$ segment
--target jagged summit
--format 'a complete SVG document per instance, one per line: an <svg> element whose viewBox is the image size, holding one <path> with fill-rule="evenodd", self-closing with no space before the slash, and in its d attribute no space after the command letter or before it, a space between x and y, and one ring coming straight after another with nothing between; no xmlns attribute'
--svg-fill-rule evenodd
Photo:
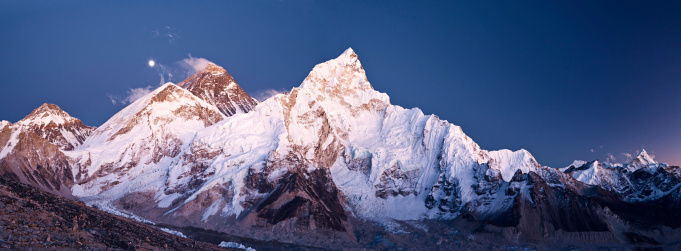
<svg viewBox="0 0 681 251"><path fill-rule="evenodd" d="M349 109L352 114L357 114L358 109L381 111L390 104L390 100L387 94L375 91L367 79L365 71L362 66L357 55L350 47L336 58L315 66L303 82L297 89L301 91L314 100L322 103L327 112L344 113L337 108Z"/></svg>
<svg viewBox="0 0 681 251"><path fill-rule="evenodd" d="M51 124L51 123L55 126L73 122L77 120L64 111L58 106L53 104L45 103L39 107L34 110L27 116L18 122L16 123L22 125L27 125L46 126Z"/></svg>
<svg viewBox="0 0 681 251"><path fill-rule="evenodd" d="M642 149L634 160L632 160L632 164L639 163L646 164L656 164L657 162L649 155L645 149Z"/></svg>
<svg viewBox="0 0 681 251"><path fill-rule="evenodd" d="M651 166L657 166L658 164L647 152L644 148L639 153L636 158L633 159L631 163L627 166L627 170L632 172L642 168L645 168Z"/></svg>
<svg viewBox="0 0 681 251"><path fill-rule="evenodd" d="M326 91L330 91L343 87L346 89L373 90L373 88L368 81L365 72L357 55L352 48L349 48L336 58L320 64L316 65L300 87L302 89L309 88L318 89Z"/></svg>
<svg viewBox="0 0 681 251"><path fill-rule="evenodd" d="M238 85L234 79L224 68L209 62L205 69L196 73L190 77L178 84L178 86L188 90L194 95L215 106L226 116L231 116L240 113L246 113L252 110L258 103L256 100L251 97Z"/></svg>

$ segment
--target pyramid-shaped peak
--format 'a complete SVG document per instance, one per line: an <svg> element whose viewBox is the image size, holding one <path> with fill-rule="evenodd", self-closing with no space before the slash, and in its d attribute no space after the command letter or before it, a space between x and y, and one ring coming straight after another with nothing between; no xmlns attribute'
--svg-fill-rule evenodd
<svg viewBox="0 0 681 251"><path fill-rule="evenodd" d="M313 69L300 87L301 88L309 88L327 91L338 87L348 89L373 90L366 77L365 72L357 55L352 48L348 48L338 57L317 65Z"/></svg>
<svg viewBox="0 0 681 251"><path fill-rule="evenodd" d="M653 163L655 163L654 159L649 155L645 149L642 149L632 163L638 160L639 162L648 164Z"/></svg>
<svg viewBox="0 0 681 251"><path fill-rule="evenodd" d="M209 62L204 70L196 73L185 80L178 84L178 86L187 90L197 97L215 106L226 116L231 116L238 113L246 113L252 110L258 103L256 100L251 97L237 84L235 79L223 68L211 62Z"/></svg>
<svg viewBox="0 0 681 251"><path fill-rule="evenodd" d="M46 139L51 143L63 150L72 150L83 143L85 139L91 135L95 128L84 125L79 119L72 117L58 106L53 104L45 103L34 110L27 116L15 124L19 128L23 128L20 130L28 130L40 137Z"/></svg>
<svg viewBox="0 0 681 251"><path fill-rule="evenodd" d="M59 125L75 121L77 119L72 117L58 106L54 104L44 103L39 107L34 110L27 116L18 122L16 124L29 125L47 125L53 122L55 125Z"/></svg>

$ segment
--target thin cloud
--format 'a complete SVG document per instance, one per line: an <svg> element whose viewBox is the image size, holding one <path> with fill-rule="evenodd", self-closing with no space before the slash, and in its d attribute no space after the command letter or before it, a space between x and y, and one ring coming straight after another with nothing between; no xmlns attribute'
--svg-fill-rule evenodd
<svg viewBox="0 0 681 251"><path fill-rule="evenodd" d="M621 153L622 157L623 155L624 161L625 162L629 162L633 160L633 155L630 153Z"/></svg>
<svg viewBox="0 0 681 251"><path fill-rule="evenodd" d="M617 159L612 153L608 153L607 155L606 162L612 163L616 163Z"/></svg>
<svg viewBox="0 0 681 251"><path fill-rule="evenodd" d="M158 73L160 79L158 85L160 86L168 82L172 82L173 75L173 71L174 71L172 68L160 63L156 63L154 67Z"/></svg>
<svg viewBox="0 0 681 251"><path fill-rule="evenodd" d="M204 58L195 58L188 54L188 57L170 64L164 64L157 61L153 67L159 76L158 86L149 85L145 87L135 88L128 89L125 95L112 95L108 94L106 95L110 100L113 105L121 104L126 105L133 102L152 91L159 86L161 86L169 82L173 82L175 76L185 77L183 79L205 69L208 64L212 62ZM260 97L268 97L275 94L274 92L268 90L270 92L264 92Z"/></svg>
<svg viewBox="0 0 681 251"><path fill-rule="evenodd" d="M167 43L173 44L176 40L180 38L180 32L174 28L170 26L165 26L161 28L157 28L151 31L152 35L155 38L159 38L164 39L169 42Z"/></svg>
<svg viewBox="0 0 681 251"><path fill-rule="evenodd" d="M280 90L274 89L268 89L264 90L256 91L252 97L256 99L261 102L262 102L271 97L278 94L286 92L284 89L278 89Z"/></svg>
<svg viewBox="0 0 681 251"><path fill-rule="evenodd" d="M183 77L180 81L196 73L205 69L209 63L214 63L204 58L198 58L192 57L190 53L187 58L178 61L169 65L157 62L154 68L159 75L159 86L164 84L168 82L173 82L173 77L178 76Z"/></svg>
<svg viewBox="0 0 681 251"><path fill-rule="evenodd" d="M212 62L204 58L198 58L192 57L190 53L187 58L180 61L180 65L187 70L186 71L187 76L191 76L197 72L204 70L206 68L208 64L212 63Z"/></svg>
<svg viewBox="0 0 681 251"><path fill-rule="evenodd" d="M591 151L590 152L594 153L595 152L593 148L589 150Z"/></svg>
<svg viewBox="0 0 681 251"><path fill-rule="evenodd" d="M131 103L146 95L152 91L152 86L146 86L148 87L138 88L134 88L130 89L127 91L127 95L124 97L119 97L111 95L107 95L110 99L113 105L120 104L126 105Z"/></svg>

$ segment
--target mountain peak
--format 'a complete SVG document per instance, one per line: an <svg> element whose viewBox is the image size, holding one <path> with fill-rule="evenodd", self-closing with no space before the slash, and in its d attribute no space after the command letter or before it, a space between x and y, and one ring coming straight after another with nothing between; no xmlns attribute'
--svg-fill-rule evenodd
<svg viewBox="0 0 681 251"><path fill-rule="evenodd" d="M658 164L647 152L644 148L639 153L636 158L633 159L631 163L627 166L627 170L632 172L637 170L651 166L657 166Z"/></svg>
<svg viewBox="0 0 681 251"><path fill-rule="evenodd" d="M215 64L216 63L209 62L206 67L206 68L202 71L207 72L214 74L223 74L228 72L222 67Z"/></svg>
<svg viewBox="0 0 681 251"><path fill-rule="evenodd" d="M61 125L73 122L78 119L72 117L58 106L53 104L45 103L39 107L34 110L27 116L18 122L16 124L26 125L30 125L45 126L53 123L55 125Z"/></svg>
<svg viewBox="0 0 681 251"><path fill-rule="evenodd" d="M239 113L246 113L253 109L258 104L256 100L251 97L238 85L234 79L224 68L212 63L208 63L205 69L196 73L185 80L178 84L178 86L187 90L196 96L212 105L216 106L224 115L229 116Z"/></svg>
<svg viewBox="0 0 681 251"><path fill-rule="evenodd" d="M84 125L80 120L71 116L57 105L46 103L34 110L27 116L15 124L23 130L31 131L63 150L72 150L83 143L86 138L90 135L95 128Z"/></svg>
<svg viewBox="0 0 681 251"><path fill-rule="evenodd" d="M367 79L366 74L358 57L352 48L348 48L338 57L317 65L312 70L300 86L298 88L311 94L312 98L319 100L334 100L339 103L349 107L356 107L364 105L371 102L373 104L389 104L389 98L386 94L375 91Z"/></svg>
<svg viewBox="0 0 681 251"><path fill-rule="evenodd" d="M656 164L657 162L649 155L645 149L642 149L637 156L632 162L632 164L637 163L650 164Z"/></svg>
<svg viewBox="0 0 681 251"><path fill-rule="evenodd" d="M341 56L350 57L357 57L357 55L354 50L350 47L344 51L341 55Z"/></svg>
<svg viewBox="0 0 681 251"><path fill-rule="evenodd" d="M62 109L58 106L54 104L46 103L45 103L35 110L49 110L62 111Z"/></svg>

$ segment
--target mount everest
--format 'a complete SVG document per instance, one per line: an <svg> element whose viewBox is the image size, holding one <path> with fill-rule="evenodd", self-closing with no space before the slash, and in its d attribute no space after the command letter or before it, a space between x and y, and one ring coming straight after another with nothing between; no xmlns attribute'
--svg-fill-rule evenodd
<svg viewBox="0 0 681 251"><path fill-rule="evenodd" d="M211 64L179 84L165 84L123 109L98 128L87 127L55 105L45 104L17 123L0 122L0 174L60 195L74 198L106 211L146 222L204 229L260 240L272 240L316 247L392 248L397 247L431 246L446 249L453 247L495 247L533 245L540 248L571 247L587 248L610 247L626 244L647 247L674 245L680 240L681 174L678 167L656 162L644 150L629 164L576 161L568 167L558 169L543 166L526 150L483 150L457 126L416 108L407 109L391 104L389 96L373 89L355 52L348 49L338 57L315 66L300 86L259 103L248 95L222 67Z"/></svg>

